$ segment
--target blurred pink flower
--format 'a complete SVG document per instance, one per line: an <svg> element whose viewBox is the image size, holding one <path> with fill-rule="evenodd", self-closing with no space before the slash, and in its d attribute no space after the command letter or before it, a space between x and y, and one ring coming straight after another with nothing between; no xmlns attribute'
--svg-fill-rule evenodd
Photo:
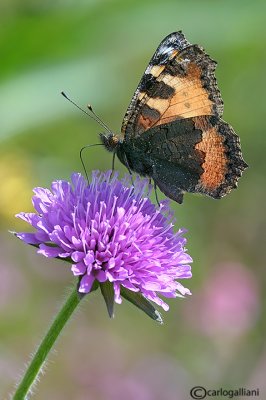
<svg viewBox="0 0 266 400"><path fill-rule="evenodd" d="M258 284L255 277L250 270L239 263L221 263L214 268L202 290L200 293L194 293L193 299L185 305L185 317L194 328L209 336L238 336L244 334L253 327L256 321L259 309L259 305Z"/></svg>

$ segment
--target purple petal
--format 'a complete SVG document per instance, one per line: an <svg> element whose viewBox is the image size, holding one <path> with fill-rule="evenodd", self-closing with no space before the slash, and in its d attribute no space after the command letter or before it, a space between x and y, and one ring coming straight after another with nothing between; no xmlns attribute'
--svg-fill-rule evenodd
<svg viewBox="0 0 266 400"><path fill-rule="evenodd" d="M91 289L95 279L92 275L86 275L81 278L79 289L79 292L84 293L89 293Z"/></svg>
<svg viewBox="0 0 266 400"><path fill-rule="evenodd" d="M41 242L37 239L35 234L33 233L16 233L16 236L20 239L27 243L28 244L40 244Z"/></svg>
<svg viewBox="0 0 266 400"><path fill-rule="evenodd" d="M115 301L117 304L121 304L122 302L122 298L120 294L120 285L118 284L114 284L114 297Z"/></svg>
<svg viewBox="0 0 266 400"><path fill-rule="evenodd" d="M107 280L107 276L105 271L101 270L99 270L96 274L95 276L98 281L101 282L101 283L106 281Z"/></svg>
<svg viewBox="0 0 266 400"><path fill-rule="evenodd" d="M89 251L84 258L84 262L86 266L89 266L93 263L95 259L94 255L92 251Z"/></svg>
<svg viewBox="0 0 266 400"><path fill-rule="evenodd" d="M86 267L84 263L83 262L79 262L77 263L72 265L71 269L75 277L76 276L85 274L86 270Z"/></svg>
<svg viewBox="0 0 266 400"><path fill-rule="evenodd" d="M84 259L84 252L76 251L74 251L71 256L72 260L77 263L78 262Z"/></svg>
<svg viewBox="0 0 266 400"><path fill-rule="evenodd" d="M57 247L52 247L44 244L40 244L39 249L37 252L40 254L44 255L45 257L54 258L59 256L59 255L62 251L63 250Z"/></svg>

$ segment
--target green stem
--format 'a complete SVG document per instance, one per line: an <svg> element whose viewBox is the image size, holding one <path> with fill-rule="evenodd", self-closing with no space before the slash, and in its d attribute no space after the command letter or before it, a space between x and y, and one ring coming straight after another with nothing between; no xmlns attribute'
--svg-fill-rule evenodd
<svg viewBox="0 0 266 400"><path fill-rule="evenodd" d="M31 392L31 389L37 381L38 377L50 351L59 335L66 323L69 319L79 303L81 299L78 295L76 285L75 287L56 317L55 318L50 328L41 343L29 365L23 378L18 386L12 400L19 400L28 399Z"/></svg>

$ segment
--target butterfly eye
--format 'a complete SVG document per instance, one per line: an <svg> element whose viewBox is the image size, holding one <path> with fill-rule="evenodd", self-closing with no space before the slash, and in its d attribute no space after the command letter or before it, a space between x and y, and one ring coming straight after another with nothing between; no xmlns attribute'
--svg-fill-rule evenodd
<svg viewBox="0 0 266 400"><path fill-rule="evenodd" d="M118 138L115 134L111 133L106 135L105 133L100 133L99 135L102 142L102 143L108 151L113 152L114 152L117 147L119 143L119 139Z"/></svg>

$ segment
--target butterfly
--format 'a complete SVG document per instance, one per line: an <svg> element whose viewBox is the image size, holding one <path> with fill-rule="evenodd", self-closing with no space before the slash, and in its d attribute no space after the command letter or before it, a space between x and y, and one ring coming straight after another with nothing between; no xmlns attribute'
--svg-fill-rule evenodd
<svg viewBox="0 0 266 400"><path fill-rule="evenodd" d="M177 202L182 204L184 192L199 193L218 199L228 194L232 189L237 187L237 182L247 165L242 157L239 138L230 125L221 119L223 112L223 102L217 85L215 74L216 62L209 57L201 46L190 44L181 31L169 34L160 44L147 67L131 101L124 117L120 136L113 133L100 134L101 141L109 151L115 152L119 159L128 169L141 175L150 177L165 195Z"/></svg>

